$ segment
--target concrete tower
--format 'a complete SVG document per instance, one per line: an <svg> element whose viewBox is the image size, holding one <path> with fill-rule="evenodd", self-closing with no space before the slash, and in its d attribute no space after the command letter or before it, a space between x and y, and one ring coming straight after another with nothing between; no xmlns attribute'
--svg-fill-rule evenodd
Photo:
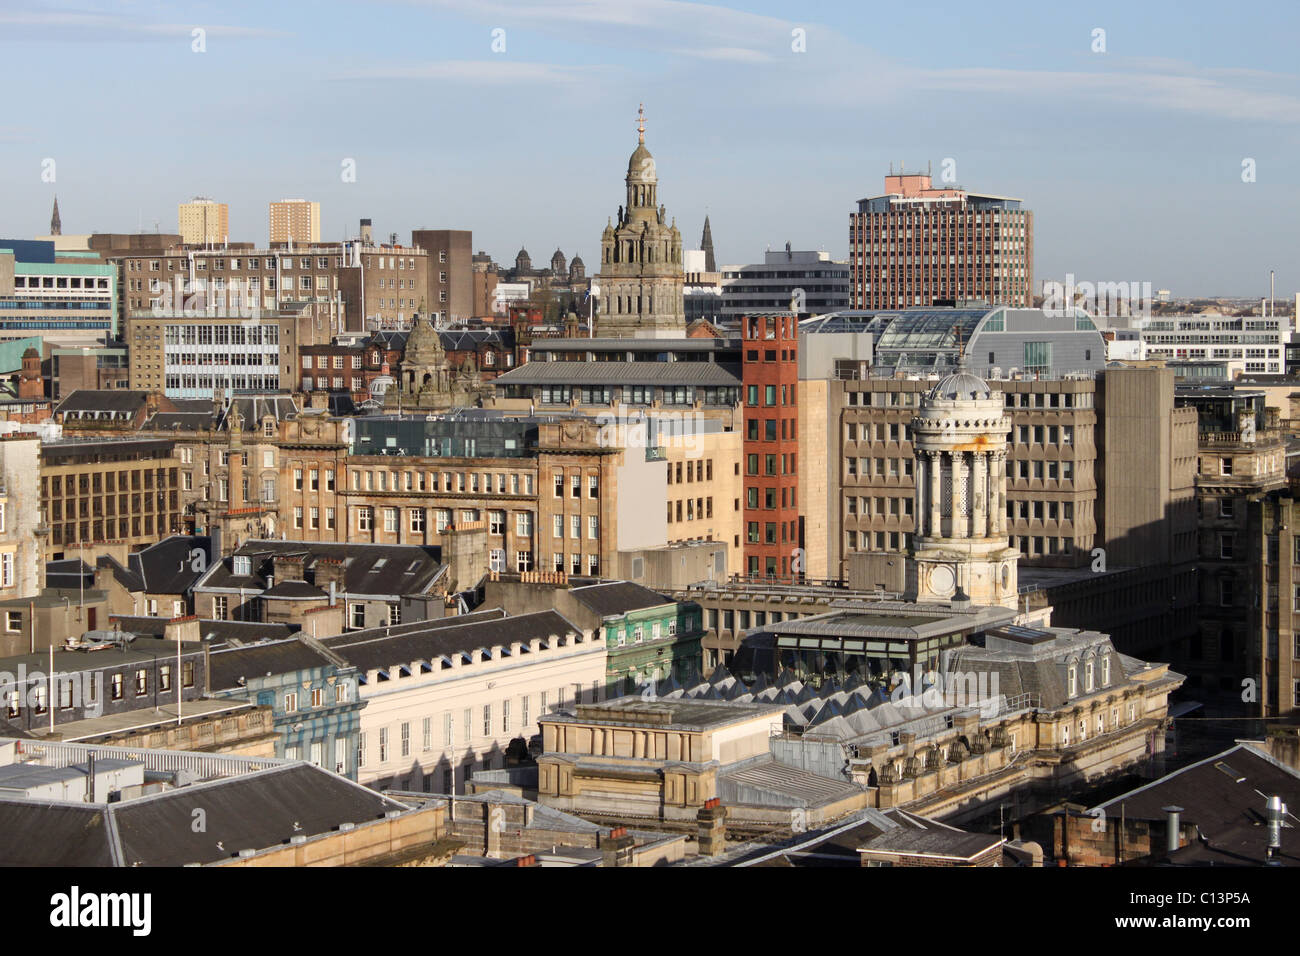
<svg viewBox="0 0 1300 956"><path fill-rule="evenodd" d="M609 222L602 235L601 270L594 283L601 289L599 323L600 335L630 337L685 337L681 233L674 222L667 224L664 206L658 204L656 163L645 145L644 109L640 110L638 121L639 145L630 157L626 179L627 204L619 208L618 223Z"/></svg>
<svg viewBox="0 0 1300 956"><path fill-rule="evenodd" d="M906 569L906 597L919 602L946 602L966 597L974 604L1017 608L1017 564L1020 552L1009 546L1005 519L1007 438L1012 426L999 393L966 369L963 358L956 371L943 378L925 397L911 426L916 458L915 534Z"/></svg>

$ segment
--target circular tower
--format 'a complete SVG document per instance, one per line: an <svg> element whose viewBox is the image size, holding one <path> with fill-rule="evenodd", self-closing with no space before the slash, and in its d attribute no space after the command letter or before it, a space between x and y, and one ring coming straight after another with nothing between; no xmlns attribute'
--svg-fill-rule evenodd
<svg viewBox="0 0 1300 956"><path fill-rule="evenodd" d="M953 601L960 592L974 604L1017 608L1017 550L1009 546L1006 530L1006 473L1007 437L1012 426L1000 396L983 379L967 370L963 360L954 372L943 378L921 402L919 413L912 423L912 439L916 457L915 532L907 568L907 597L917 601Z"/></svg>

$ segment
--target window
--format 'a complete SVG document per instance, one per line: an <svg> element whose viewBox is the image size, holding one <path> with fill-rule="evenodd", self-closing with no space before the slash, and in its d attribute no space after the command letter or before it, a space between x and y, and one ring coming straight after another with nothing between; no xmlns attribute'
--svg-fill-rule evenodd
<svg viewBox="0 0 1300 956"><path fill-rule="evenodd" d="M502 701L502 733L509 733L510 729L510 701L508 698Z"/></svg>
<svg viewBox="0 0 1300 956"><path fill-rule="evenodd" d="M136 696L142 696L148 693L148 675L146 669L141 668L136 670L135 675L135 692Z"/></svg>
<svg viewBox="0 0 1300 956"><path fill-rule="evenodd" d="M384 526L384 531L390 533L395 533L397 530L398 520L396 508L383 508Z"/></svg>
<svg viewBox="0 0 1300 956"><path fill-rule="evenodd" d="M425 752L432 750L432 717L425 716L422 722L422 750Z"/></svg>
<svg viewBox="0 0 1300 956"><path fill-rule="evenodd" d="M373 526L373 508L369 506L360 506L357 512L357 527L358 531L371 531Z"/></svg>
<svg viewBox="0 0 1300 956"><path fill-rule="evenodd" d="M0 587L8 588L14 586L14 554L10 552L6 552L0 555Z"/></svg>
<svg viewBox="0 0 1300 956"><path fill-rule="evenodd" d="M591 474L588 478L588 497L594 499L599 497L599 477ZM4 528L0 526L0 532Z"/></svg>
<svg viewBox="0 0 1300 956"><path fill-rule="evenodd" d="M400 757L408 757L410 753L410 726L409 722L403 722L400 726Z"/></svg>
<svg viewBox="0 0 1300 956"><path fill-rule="evenodd" d="M599 536L598 532L599 528L599 518L593 514L588 517L588 540L597 540Z"/></svg>
<svg viewBox="0 0 1300 956"><path fill-rule="evenodd" d="M352 603L350 606L350 618L351 626L355 629L361 629L365 627L365 606L361 603Z"/></svg>
<svg viewBox="0 0 1300 956"><path fill-rule="evenodd" d="M1077 693L1077 665L1071 663L1068 669L1067 692L1067 697L1074 697Z"/></svg>
<svg viewBox="0 0 1300 956"><path fill-rule="evenodd" d="M286 692L284 700L284 708L286 713L295 713L298 709L298 696L296 692Z"/></svg>
<svg viewBox="0 0 1300 956"><path fill-rule="evenodd" d="M487 737L491 737L491 704L483 705L482 717L483 715L483 736Z"/></svg>
<svg viewBox="0 0 1300 956"><path fill-rule="evenodd" d="M381 728L379 734L379 759L380 763L386 762L388 758L388 728Z"/></svg>
<svg viewBox="0 0 1300 956"><path fill-rule="evenodd" d="M423 509L411 509L409 523L411 533L423 533L425 526L425 514Z"/></svg>

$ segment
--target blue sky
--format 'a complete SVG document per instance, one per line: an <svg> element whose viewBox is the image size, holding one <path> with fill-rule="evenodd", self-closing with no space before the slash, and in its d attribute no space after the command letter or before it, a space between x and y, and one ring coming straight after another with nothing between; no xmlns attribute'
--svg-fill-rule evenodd
<svg viewBox="0 0 1300 956"><path fill-rule="evenodd" d="M785 242L846 256L848 216L858 198L880 193L891 160L915 168L953 158L960 185L1024 198L1035 213L1036 278L1145 281L1181 294L1265 295L1270 267L1277 270L1279 297L1300 289L1292 238L1300 209L1300 88L1294 64L1300 6L1289 1L1232 7L1210 2L955 3L755 2L724 5L661 0L435 0L253 3L0 0L0 48L14 95L0 125L0 174L5 184L0 235L44 233L56 190L66 232L176 230L176 203L199 193L230 203L232 239L266 241L268 201L295 196L321 201L323 239L338 239L368 216L381 236L421 227L473 229L475 245L505 262L524 244L538 263L558 247L595 265L600 231L620 203L638 103L644 101L663 202L693 246L708 211L720 263L753 261ZM343 160L356 160L357 182L341 182ZM194 28L206 30L206 53L192 52ZM45 158L55 159L55 183L40 179ZM1255 182L1241 181L1245 159L1255 162ZM795 29L804 30L806 52L791 49ZM1105 52L1092 52L1097 28L1105 30ZM495 29L504 30L505 52L492 51Z"/></svg>

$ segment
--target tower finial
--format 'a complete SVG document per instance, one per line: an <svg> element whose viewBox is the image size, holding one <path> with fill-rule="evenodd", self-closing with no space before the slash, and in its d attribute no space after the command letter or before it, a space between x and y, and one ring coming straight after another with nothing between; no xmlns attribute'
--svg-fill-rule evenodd
<svg viewBox="0 0 1300 956"><path fill-rule="evenodd" d="M644 105L639 103L638 118L638 126L639 144L644 145L645 140L644 138L645 128Z"/></svg>

